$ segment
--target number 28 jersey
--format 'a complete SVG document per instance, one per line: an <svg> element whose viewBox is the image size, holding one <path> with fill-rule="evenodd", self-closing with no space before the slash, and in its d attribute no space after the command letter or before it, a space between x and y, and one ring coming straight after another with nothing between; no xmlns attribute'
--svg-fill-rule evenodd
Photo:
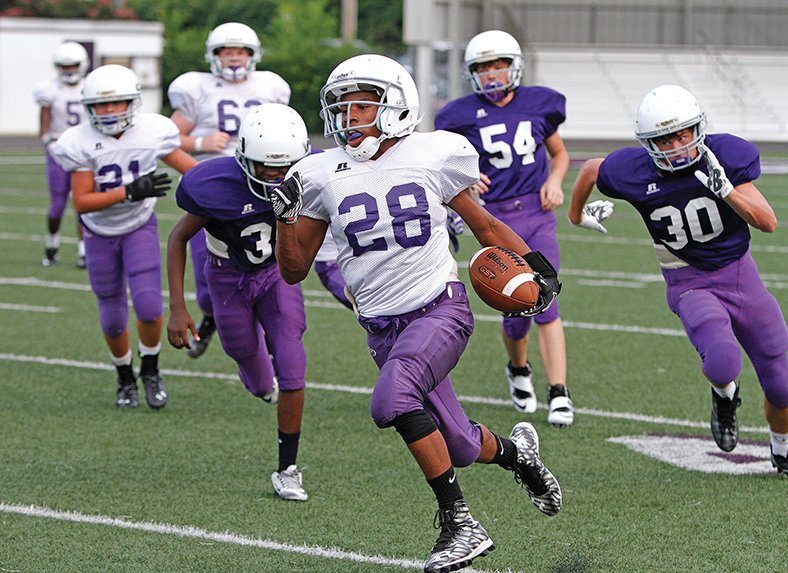
<svg viewBox="0 0 788 573"><path fill-rule="evenodd" d="M367 317L399 315L422 307L439 295L449 280L457 280L456 262L450 253L447 227L447 203L479 179L478 154L466 138L452 133L439 131L430 133L414 133L403 138L376 160L356 161L343 150L338 148L304 158L290 172L300 172L305 189L301 215L328 222L339 251L338 260L343 278L355 299L361 314Z"/></svg>

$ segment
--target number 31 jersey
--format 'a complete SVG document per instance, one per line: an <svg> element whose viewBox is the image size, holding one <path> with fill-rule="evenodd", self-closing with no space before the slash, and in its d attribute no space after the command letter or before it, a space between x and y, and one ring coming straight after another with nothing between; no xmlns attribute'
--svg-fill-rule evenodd
<svg viewBox="0 0 788 573"><path fill-rule="evenodd" d="M230 135L231 139L222 151L223 155L234 155L236 146L239 126L250 110L263 103L275 103L288 104L290 96L290 88L286 81L275 73L267 71L253 71L246 81L230 82L206 72L187 72L176 78L168 87L168 96L171 106L182 114L185 119L195 126L189 134L193 137L206 136L221 130ZM195 158L200 161L217 154L194 154Z"/></svg>
<svg viewBox="0 0 788 573"><path fill-rule="evenodd" d="M456 264L450 252L446 223L448 202L479 179L478 155L467 139L456 134L438 131L430 133L414 133L403 138L376 160L356 161L340 148L307 157L290 170L300 172L304 186L303 216L328 222L339 251L338 260L342 276L355 299L361 314L367 317L399 315L422 307L440 294L449 280L457 280Z"/></svg>

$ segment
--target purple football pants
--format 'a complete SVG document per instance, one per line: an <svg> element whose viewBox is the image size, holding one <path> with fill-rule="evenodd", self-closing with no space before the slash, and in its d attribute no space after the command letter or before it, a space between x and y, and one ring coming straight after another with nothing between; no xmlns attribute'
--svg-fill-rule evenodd
<svg viewBox="0 0 788 573"><path fill-rule="evenodd" d="M48 216L49 219L61 219L65 211L71 187L70 173L66 171L46 152L46 171L48 182L50 200Z"/></svg>
<svg viewBox="0 0 788 573"><path fill-rule="evenodd" d="M490 213L513 229L527 244L531 250L540 252L547 258L557 271L560 269L560 254L556 235L557 221L554 211L544 211L541 207L539 194L535 193L522 196L518 198L494 203L489 203L484 206ZM546 312L539 314L534 317L503 318L503 329L507 337L517 340L524 338L529 332L533 320L538 324L545 324L556 321L560 316L557 299Z"/></svg>
<svg viewBox="0 0 788 573"><path fill-rule="evenodd" d="M779 305L763 284L754 260L748 252L737 261L715 271L705 271L690 267L662 271L667 284L667 299L670 309L678 315L690 340L699 354L704 374L713 384L724 385L736 379L741 372L742 360L739 343L751 360L766 399L776 408L788 408L788 329Z"/></svg>
<svg viewBox="0 0 788 573"><path fill-rule="evenodd" d="M352 309L352 305L344 292L345 284L340 272L338 263L334 262L318 262L316 261L314 265L315 270L322 284L334 297L338 301L349 309Z"/></svg>
<svg viewBox="0 0 788 573"><path fill-rule="evenodd" d="M288 285L281 276L277 264L271 264L254 273L244 272L232 267L228 261L208 254L205 275L214 305L214 317L221 342L226 354L237 363L241 380L249 392L259 398L271 392L275 373L281 390L289 391L305 388L306 357L302 340L306 327L304 301L299 285Z"/></svg>
<svg viewBox="0 0 788 573"><path fill-rule="evenodd" d="M358 320L367 332L369 350L380 372L373 391L370 405L371 415L377 426L383 428L390 426L395 418L407 413L424 410L430 414L446 442L454 466L463 467L474 463L480 456L482 437L480 428L468 419L454 392L449 373L458 362L473 331L474 325L464 285L458 282L450 282L443 293L423 308L399 316L368 318L362 316Z"/></svg>
<svg viewBox="0 0 788 573"><path fill-rule="evenodd" d="M213 306L207 280L204 273L207 257L207 251L205 231L202 227L189 241L189 246L191 253L193 270L195 282L196 296L198 305L204 314L213 315Z"/></svg>
<svg viewBox="0 0 788 573"><path fill-rule="evenodd" d="M126 330L128 322L128 307L126 289L127 281L137 319L143 322L158 320L163 314L161 282L161 260L156 218L153 214L143 226L125 235L114 237L98 236L84 226L87 269L91 287L97 298L99 310L99 321L104 334L111 337L119 336Z"/></svg>

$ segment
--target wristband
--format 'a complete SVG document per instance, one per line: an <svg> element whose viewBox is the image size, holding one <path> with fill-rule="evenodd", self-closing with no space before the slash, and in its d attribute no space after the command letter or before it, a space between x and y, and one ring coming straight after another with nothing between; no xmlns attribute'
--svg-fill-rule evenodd
<svg viewBox="0 0 788 573"><path fill-rule="evenodd" d="M203 151L203 137L201 136L194 139L194 150L197 154Z"/></svg>

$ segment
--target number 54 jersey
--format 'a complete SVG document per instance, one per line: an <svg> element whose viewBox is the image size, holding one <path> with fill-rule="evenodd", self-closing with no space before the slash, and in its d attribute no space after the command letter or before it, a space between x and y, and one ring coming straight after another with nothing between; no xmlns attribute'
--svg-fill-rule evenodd
<svg viewBox="0 0 788 573"><path fill-rule="evenodd" d="M399 315L422 307L438 296L445 288L447 281L458 280L456 263L450 252L447 228L447 203L479 179L478 154L465 137L447 132L439 131L430 133L414 133L403 138L376 160L356 161L343 150L338 148L304 158L290 170L301 174L304 190L302 215L327 222L338 247L338 260L343 278L354 297L361 314L367 317Z"/></svg>

